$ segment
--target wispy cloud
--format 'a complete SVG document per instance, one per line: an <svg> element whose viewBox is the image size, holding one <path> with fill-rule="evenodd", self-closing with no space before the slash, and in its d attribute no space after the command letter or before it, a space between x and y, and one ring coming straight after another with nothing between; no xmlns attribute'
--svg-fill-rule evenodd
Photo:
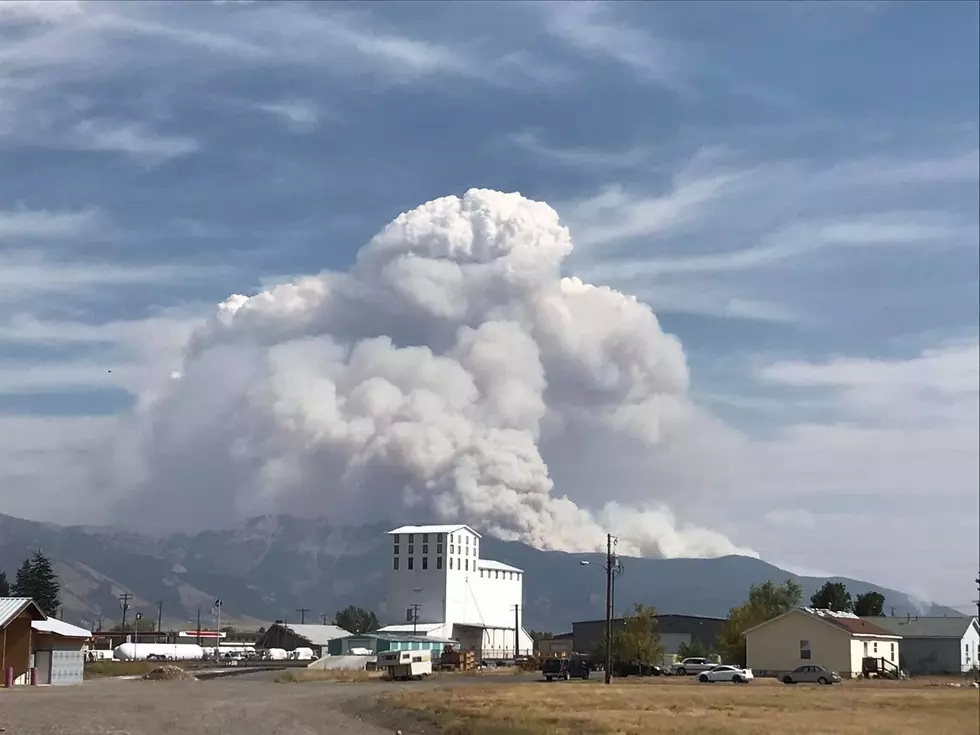
<svg viewBox="0 0 980 735"><path fill-rule="evenodd" d="M508 136L507 140L510 144L543 160L556 165L589 169L602 169L633 168L650 161L654 150L647 146L639 146L617 151L610 151L592 148L562 148L550 146L541 141L537 133L526 131Z"/></svg>
<svg viewBox="0 0 980 735"><path fill-rule="evenodd" d="M310 132L319 127L323 114L316 104L308 100L293 99L275 102L255 104L253 108L284 121L289 128L295 132L302 133Z"/></svg>
<svg viewBox="0 0 980 735"><path fill-rule="evenodd" d="M678 43L655 37L645 30L615 17L617 5L586 1L544 3L541 7L547 15L547 27L552 35L584 54L614 61L629 69L642 78L659 84L674 91L688 92L685 69L690 69L692 62L690 51L682 52Z"/></svg>
<svg viewBox="0 0 980 735"><path fill-rule="evenodd" d="M153 131L147 124L138 122L124 122L105 120L84 120L74 127L74 147L95 151L122 153L146 165L155 165L171 159L193 153L200 149L200 144L195 140L186 136L168 136Z"/></svg>
<svg viewBox="0 0 980 735"><path fill-rule="evenodd" d="M93 208L74 211L56 211L23 209L8 211L0 211L0 241L20 239L51 238L68 238L81 236L91 233L106 224L100 212Z"/></svg>

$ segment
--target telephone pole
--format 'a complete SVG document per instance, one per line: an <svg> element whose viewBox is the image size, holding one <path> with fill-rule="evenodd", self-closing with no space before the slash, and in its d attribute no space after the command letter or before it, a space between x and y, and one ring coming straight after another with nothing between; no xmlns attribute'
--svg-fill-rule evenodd
<svg viewBox="0 0 980 735"><path fill-rule="evenodd" d="M311 610L307 608L301 608L295 610L301 614L301 621L300 625L305 624L305 614Z"/></svg>
<svg viewBox="0 0 980 735"><path fill-rule="evenodd" d="M163 602L162 600L158 602L158 608L157 635L157 642L160 642L160 635L162 631L162 612Z"/></svg>
<svg viewBox="0 0 980 735"><path fill-rule="evenodd" d="M326 613L322 613L321 616L321 624L325 626L326 624L327 626L327 620L330 614Z"/></svg>
<svg viewBox="0 0 980 735"><path fill-rule="evenodd" d="M417 634L417 625L419 617L419 611L422 605L415 603L417 604L413 604L409 610L413 624L413 636Z"/></svg>
<svg viewBox="0 0 980 735"><path fill-rule="evenodd" d="M611 684L612 672L612 598L613 568L612 535L607 533L606 586L606 630L605 653L605 664L604 681L607 685Z"/></svg>
<svg viewBox="0 0 980 735"><path fill-rule="evenodd" d="M122 613L121 631L125 636L127 615L130 606L130 602L134 596L131 593L125 592L119 596L120 606Z"/></svg>
<svg viewBox="0 0 980 735"><path fill-rule="evenodd" d="M975 581L977 587L978 593L978 597L975 601L977 608L977 616L980 620L980 575L979 573Z"/></svg>

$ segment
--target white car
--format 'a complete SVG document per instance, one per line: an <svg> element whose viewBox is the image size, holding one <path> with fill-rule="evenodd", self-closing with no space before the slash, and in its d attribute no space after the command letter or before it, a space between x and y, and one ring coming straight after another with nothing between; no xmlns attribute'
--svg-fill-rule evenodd
<svg viewBox="0 0 980 735"><path fill-rule="evenodd" d="M719 665L698 675L698 682L703 683L728 682L739 683L747 683L754 678L752 670L747 668L741 668L729 665Z"/></svg>

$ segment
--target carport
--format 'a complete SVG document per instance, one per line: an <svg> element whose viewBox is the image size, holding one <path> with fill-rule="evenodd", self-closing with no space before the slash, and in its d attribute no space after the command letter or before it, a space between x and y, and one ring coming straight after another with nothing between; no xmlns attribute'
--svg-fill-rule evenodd
<svg viewBox="0 0 980 735"><path fill-rule="evenodd" d="M46 615L31 598L0 598L0 678L5 684L28 684L32 658L32 642L33 634L32 623L36 620L46 620Z"/></svg>

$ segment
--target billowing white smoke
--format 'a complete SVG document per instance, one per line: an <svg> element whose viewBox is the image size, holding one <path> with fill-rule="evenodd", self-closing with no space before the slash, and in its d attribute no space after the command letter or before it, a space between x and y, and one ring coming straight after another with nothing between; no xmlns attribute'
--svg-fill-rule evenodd
<svg viewBox="0 0 980 735"><path fill-rule="evenodd" d="M694 527L679 528L669 510L649 497L631 506L613 502L613 488L593 488L603 501L590 513L554 486L541 447L552 466L563 464L562 437L578 437L575 454L589 462L591 477L607 475L602 463L618 460L600 449L612 441L639 453L653 451L689 413L687 368L680 342L662 332L652 311L633 297L560 276L561 262L573 249L569 233L549 206L512 194L473 189L461 197L444 197L399 216L363 248L349 273L324 273L248 297L235 295L225 301L209 324L194 336L167 392L145 410L136 423L142 501L154 503L153 517L163 524L194 518L205 525L227 517L260 512L305 512L353 521L373 517L468 522L502 539L519 540L541 548L589 551L604 548L606 529L619 535L621 553L689 557L743 552L718 533Z"/></svg>

